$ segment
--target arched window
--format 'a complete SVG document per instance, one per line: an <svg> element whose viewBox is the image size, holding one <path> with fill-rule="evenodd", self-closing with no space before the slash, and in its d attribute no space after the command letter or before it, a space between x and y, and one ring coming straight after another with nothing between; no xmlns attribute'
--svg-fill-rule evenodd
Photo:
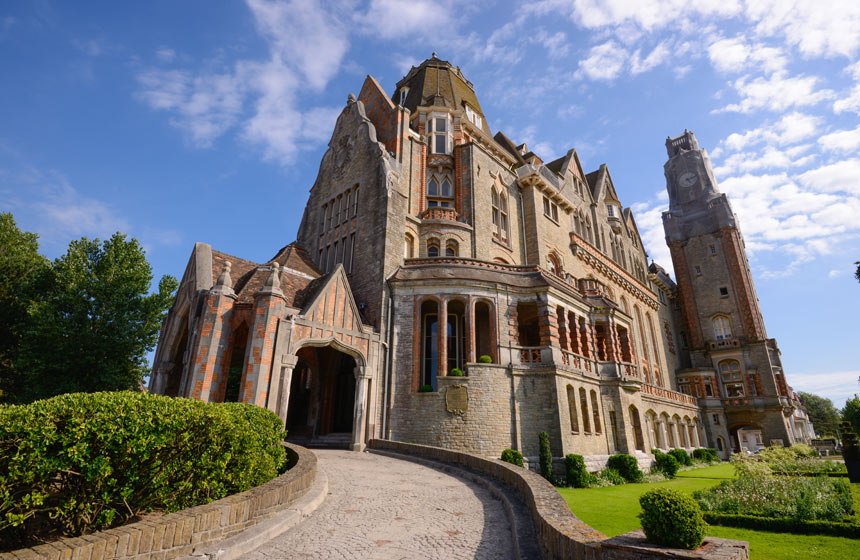
<svg viewBox="0 0 860 560"><path fill-rule="evenodd" d="M547 267L549 271L553 274L560 276L562 272L559 262L556 256L551 253L547 255Z"/></svg>
<svg viewBox="0 0 860 560"><path fill-rule="evenodd" d="M450 257L454 257L458 256L459 252L459 244L455 241L448 241L446 245L446 250L445 254Z"/></svg>
<svg viewBox="0 0 860 560"><path fill-rule="evenodd" d="M500 219L499 230L500 236L503 240L507 240L509 237L508 203L508 196L502 191L500 198Z"/></svg>
<svg viewBox="0 0 860 560"><path fill-rule="evenodd" d="M579 391L580 404L582 412L582 416L584 428L585 433L590 434L591 430L588 408L587 396L586 392L584 388L580 388Z"/></svg>
<svg viewBox="0 0 860 560"><path fill-rule="evenodd" d="M447 354L447 367L443 374L448 375L452 369L457 368L463 370L465 363L465 305L462 301L456 300L450 300L447 305L447 322L446 326Z"/></svg>
<svg viewBox="0 0 860 560"><path fill-rule="evenodd" d="M601 434L602 432L599 409L597 394L595 390L591 390L590 393L592 409L593 418L594 422L594 430L596 434Z"/></svg>
<svg viewBox="0 0 860 560"><path fill-rule="evenodd" d="M404 241L404 258L414 258L414 237L410 233L406 233Z"/></svg>
<svg viewBox="0 0 860 560"><path fill-rule="evenodd" d="M492 222L496 233L500 226L500 204L499 197L498 193L494 187L491 190Z"/></svg>
<svg viewBox="0 0 860 560"><path fill-rule="evenodd" d="M436 173L431 175L427 182L427 207L438 207L451 208L454 206L453 202L453 192L452 183L448 175Z"/></svg>
<svg viewBox="0 0 860 560"><path fill-rule="evenodd" d="M631 426L633 430L635 449L642 451L645 451L644 441L638 409L632 405L629 408L629 414L631 421Z"/></svg>
<svg viewBox="0 0 860 560"><path fill-rule="evenodd" d="M478 301L474 307L474 344L473 349L475 356L479 357L485 355L489 356L495 360L497 343L495 339L495 330L492 322L493 320L492 307L490 303L483 301Z"/></svg>
<svg viewBox="0 0 860 560"><path fill-rule="evenodd" d="M437 388L438 360L438 343L439 339L438 324L438 304L434 301L424 301L421 306L421 338L422 348L421 377L419 385L432 385L434 392Z"/></svg>
<svg viewBox="0 0 860 560"><path fill-rule="evenodd" d="M736 360L722 360L718 365L725 392L726 397L744 397L744 389L743 378L741 372L740 363Z"/></svg>
<svg viewBox="0 0 860 560"><path fill-rule="evenodd" d="M440 247L438 239L430 239L427 243L427 253L428 257L438 257L440 252Z"/></svg>
<svg viewBox="0 0 860 560"><path fill-rule="evenodd" d="M724 340L732 338L731 326L728 318L724 316L717 316L713 318L712 323L716 340Z"/></svg>
<svg viewBox="0 0 860 560"><path fill-rule="evenodd" d="M570 419L570 427L572 432L578 433L579 429L575 399L575 390L571 385L567 385L567 395Z"/></svg>

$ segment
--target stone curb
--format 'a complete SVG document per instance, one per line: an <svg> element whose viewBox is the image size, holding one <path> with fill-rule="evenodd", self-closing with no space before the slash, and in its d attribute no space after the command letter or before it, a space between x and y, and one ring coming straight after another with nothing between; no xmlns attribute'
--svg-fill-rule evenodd
<svg viewBox="0 0 860 560"><path fill-rule="evenodd" d="M177 560L234 560L245 554L250 552L294 527L312 514L324 501L328 493L328 482L327 475L319 470L314 484L306 494L287 509L276 514L271 518L249 528L238 534L226 539L215 545L211 545Z"/></svg>
<svg viewBox="0 0 860 560"><path fill-rule="evenodd" d="M390 451L368 448L368 452L396 459L409 461L473 481L488 490L503 503L511 524L515 558L519 560L541 560L542 556L527 508L516 496L512 498L510 490L485 475L449 464Z"/></svg>

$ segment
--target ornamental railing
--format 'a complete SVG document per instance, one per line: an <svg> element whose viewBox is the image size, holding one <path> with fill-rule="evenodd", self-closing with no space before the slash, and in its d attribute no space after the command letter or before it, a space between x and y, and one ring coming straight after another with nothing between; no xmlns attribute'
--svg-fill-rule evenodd
<svg viewBox="0 0 860 560"><path fill-rule="evenodd" d="M674 391L648 383L643 383L641 389L643 393L649 394L685 404L697 405L697 400L695 397L682 393Z"/></svg>

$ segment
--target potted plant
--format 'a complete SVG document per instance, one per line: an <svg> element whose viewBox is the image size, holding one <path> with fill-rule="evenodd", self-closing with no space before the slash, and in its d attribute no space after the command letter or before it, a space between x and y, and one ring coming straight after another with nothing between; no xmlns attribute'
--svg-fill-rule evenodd
<svg viewBox="0 0 860 560"><path fill-rule="evenodd" d="M848 472L848 476L851 483L856 483L860 482L860 441L848 421L842 421L841 426L844 461Z"/></svg>

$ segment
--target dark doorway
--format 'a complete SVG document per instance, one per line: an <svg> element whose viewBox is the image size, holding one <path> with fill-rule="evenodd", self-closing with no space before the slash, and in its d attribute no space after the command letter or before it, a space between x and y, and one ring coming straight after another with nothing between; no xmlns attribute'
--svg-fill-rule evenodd
<svg viewBox="0 0 860 560"><path fill-rule="evenodd" d="M353 425L356 386L355 373L356 362L351 356L328 346L302 348L296 353L299 359L292 375L286 425L289 440L316 447L345 447L350 444Z"/></svg>
<svg viewBox="0 0 860 560"><path fill-rule="evenodd" d="M234 334L231 349L229 366L224 397L224 402L238 402L240 396L241 382L244 370L244 362L246 351L248 332L248 326L244 321L236 330Z"/></svg>
<svg viewBox="0 0 860 560"><path fill-rule="evenodd" d="M168 373L164 394L168 396L179 396L181 388L181 383L184 363L183 362L187 347L188 339L187 316L180 319L181 327L180 333L171 361L173 365Z"/></svg>

